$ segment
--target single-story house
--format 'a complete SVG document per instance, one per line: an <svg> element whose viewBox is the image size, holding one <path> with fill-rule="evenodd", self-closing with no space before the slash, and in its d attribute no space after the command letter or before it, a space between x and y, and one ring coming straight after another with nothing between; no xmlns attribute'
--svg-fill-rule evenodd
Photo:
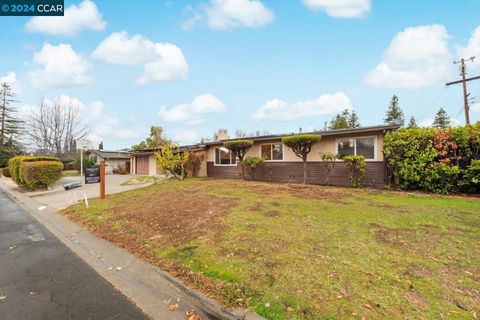
<svg viewBox="0 0 480 320"><path fill-rule="evenodd" d="M321 154L328 152L343 155L363 155L367 163L366 173L363 180L364 185L380 188L384 187L386 180L386 166L383 153L383 139L386 132L398 129L400 125L381 125L377 126L310 132L321 135L321 141L313 147L308 157L308 181L312 184L324 184L327 168L321 159ZM294 182L301 183L303 179L303 164L301 159L295 155L291 149L283 145L282 138L295 133L270 135L241 138L255 141L252 147L245 156L259 156L264 157L265 163L253 172L246 170L246 177L258 180L281 182ZM197 176L206 176L214 178L241 178L241 168L237 161L229 150L223 147L223 142L231 140L225 132L218 132L216 141L181 147L181 151L187 151L194 152L199 158L203 158L201 169L197 172ZM141 150L131 152L132 159L131 174L157 174L162 171L157 167L154 154L157 150ZM342 160L337 160L329 176L330 185L345 186L351 185L347 175L347 169Z"/></svg>
<svg viewBox="0 0 480 320"><path fill-rule="evenodd" d="M89 149L83 154L96 165L100 165L101 160L105 161L105 166L106 174L119 173L130 173L130 155L128 151L110 151L93 149Z"/></svg>

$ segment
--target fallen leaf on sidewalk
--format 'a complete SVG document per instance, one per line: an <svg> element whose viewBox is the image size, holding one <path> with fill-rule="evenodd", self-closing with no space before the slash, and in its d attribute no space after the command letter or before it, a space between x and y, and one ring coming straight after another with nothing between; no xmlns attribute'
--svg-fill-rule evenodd
<svg viewBox="0 0 480 320"><path fill-rule="evenodd" d="M191 311L187 311L186 314L185 320L202 320L202 318L193 310L189 310Z"/></svg>
<svg viewBox="0 0 480 320"><path fill-rule="evenodd" d="M12 246L10 246L9 249L12 250L16 248L16 246L14 245Z"/></svg>
<svg viewBox="0 0 480 320"><path fill-rule="evenodd" d="M172 299L171 298L167 300L163 300L163 303L166 304L170 304L170 303Z"/></svg>
<svg viewBox="0 0 480 320"><path fill-rule="evenodd" d="M0 293L0 300L3 300L7 298L5 295L1 295Z"/></svg>
<svg viewBox="0 0 480 320"><path fill-rule="evenodd" d="M170 311L177 311L179 306L177 305L179 304L173 304L169 306Z"/></svg>

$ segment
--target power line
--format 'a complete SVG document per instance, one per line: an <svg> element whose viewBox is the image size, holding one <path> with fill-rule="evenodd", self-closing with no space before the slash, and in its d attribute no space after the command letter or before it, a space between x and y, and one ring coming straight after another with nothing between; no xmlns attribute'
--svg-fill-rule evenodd
<svg viewBox="0 0 480 320"><path fill-rule="evenodd" d="M470 78L466 78L466 67L465 62L472 61L472 63L475 57L473 55L471 58L467 59L462 58L460 61L454 61L454 64L460 64L460 74L462 78L461 80L451 81L453 82L446 83L446 87L455 84L462 83L463 89L464 102L465 120L467 126L471 125L470 124L469 109L469 95L471 95L467 92L467 88L466 83L469 81L476 80L480 79L480 76L475 76Z"/></svg>

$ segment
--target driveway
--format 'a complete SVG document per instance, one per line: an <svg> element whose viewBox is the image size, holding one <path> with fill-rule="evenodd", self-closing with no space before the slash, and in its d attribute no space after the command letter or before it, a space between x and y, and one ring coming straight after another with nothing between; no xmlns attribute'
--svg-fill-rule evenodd
<svg viewBox="0 0 480 320"><path fill-rule="evenodd" d="M141 311L127 300L120 292L116 290L83 261L27 213L0 191L0 320L59 319L148 319Z"/></svg>
<svg viewBox="0 0 480 320"><path fill-rule="evenodd" d="M27 196L34 197L36 201L44 205L52 208L58 210L65 208L73 204L77 201L83 200L86 194L87 199L92 198L99 197L100 184L84 184L84 178L79 176L77 177L64 177L53 185L49 191L27 193ZM152 183L137 185L122 186L121 184L129 180L134 175L118 175L113 174L109 175L106 175L106 195L140 188L153 184ZM82 187L71 190L65 191L62 185L75 181L82 181Z"/></svg>

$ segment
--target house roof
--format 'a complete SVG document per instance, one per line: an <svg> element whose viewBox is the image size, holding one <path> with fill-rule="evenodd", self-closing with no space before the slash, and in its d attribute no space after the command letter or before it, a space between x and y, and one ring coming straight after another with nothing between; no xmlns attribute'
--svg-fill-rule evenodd
<svg viewBox="0 0 480 320"><path fill-rule="evenodd" d="M346 135L351 134L359 134L375 132L382 132L396 130L400 128L400 125L379 125L375 126L371 126L355 128L339 129L319 131L307 132L301 134L318 134L324 136ZM238 138L234 138L232 139L226 139L217 141L201 143L197 144L180 146L180 151L192 151L203 150L211 145L217 145L222 144L226 141L238 140ZM256 141L264 141L277 139L299 133L284 133L286 134L268 135L256 136L241 138ZM130 153L132 155L150 155L158 151L158 148L148 148L150 149L135 150L131 150Z"/></svg>
<svg viewBox="0 0 480 320"><path fill-rule="evenodd" d="M88 152L90 152L102 158L107 159L128 159L131 157L130 156L129 152L123 151L109 151L105 150L89 149Z"/></svg>
<svg viewBox="0 0 480 320"><path fill-rule="evenodd" d="M337 135L358 134L376 132L380 132L396 130L400 128L400 125L379 125L375 126L369 126L356 128L338 129L318 131L308 132L303 132L300 134L318 134L322 136L333 136ZM290 133L281 134L273 135L267 135L247 137L240 139L246 139L256 141L263 141L284 138L282 137L293 135L298 133ZM204 145L215 145L222 144L226 141L238 140L240 138L234 138L228 139L204 143Z"/></svg>

